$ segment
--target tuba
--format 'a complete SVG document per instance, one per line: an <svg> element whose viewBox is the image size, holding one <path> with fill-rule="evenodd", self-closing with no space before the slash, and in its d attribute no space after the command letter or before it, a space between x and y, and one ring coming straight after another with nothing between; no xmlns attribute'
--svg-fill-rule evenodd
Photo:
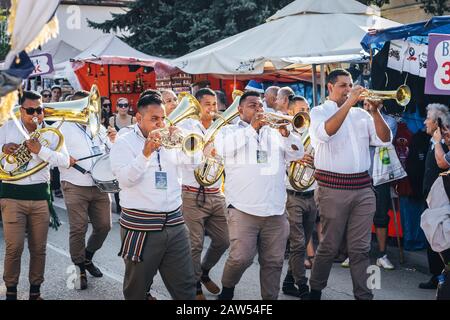
<svg viewBox="0 0 450 320"><path fill-rule="evenodd" d="M288 172L288 178L291 185L295 190L300 192L304 191L310 187L314 183L315 179L314 177L315 169L309 165L305 163L297 161L292 161L289 167ZM308 113L304 112L299 112L293 117L297 117L297 124L298 128L297 131L302 134L302 142L304 147L305 153L309 154L313 156L314 154L314 150L311 145L310 140L309 131L310 121L310 117Z"/></svg>
<svg viewBox="0 0 450 320"><path fill-rule="evenodd" d="M168 149L180 148L187 154L192 154L201 149L203 139L201 135L192 133L186 136L179 132L177 132L171 135L167 126L173 126L186 119L190 118L199 120L202 112L202 108L198 101L195 97L188 93L183 92L179 94L180 103L165 120L166 124L166 127L158 129L154 131L160 134L162 146Z"/></svg>
<svg viewBox="0 0 450 320"><path fill-rule="evenodd" d="M59 151L63 144L64 138L59 129L64 121L74 122L89 126L93 135L98 133L100 126L100 95L96 86L93 85L89 96L82 99L73 101L49 103L43 104L44 108L44 120L51 121L61 121L60 125L56 128L50 127L41 128L38 124L38 118L33 118L37 129L30 135L29 139L38 139L42 146L49 146L49 142L42 134L49 132L57 136L58 140L57 145L53 151ZM41 170L47 166L48 162L43 161L37 165L25 171L21 170L33 159L24 142L23 142L13 154L9 155L2 153L0 157L0 180L11 181L16 181L29 176ZM20 115L19 107L16 108L13 119L17 120ZM13 167L9 171L5 167L5 162Z"/></svg>
<svg viewBox="0 0 450 320"><path fill-rule="evenodd" d="M404 107L410 102L411 98L411 91L408 85L401 85L397 90L393 91L384 91L372 90L368 90L362 93L361 97L364 97L370 100L388 100L392 99L396 100L397 104Z"/></svg>
<svg viewBox="0 0 450 320"><path fill-rule="evenodd" d="M194 171L194 176L199 184L205 187L211 186L219 180L223 173L224 169L223 159L217 155L213 157L213 156L204 157L202 162ZM202 148L208 144L213 142L216 135L221 128L229 123L240 114L239 113L238 109L240 98L244 92L238 90L234 90L232 95L234 99L233 103L220 115L218 117L207 130L203 139Z"/></svg>

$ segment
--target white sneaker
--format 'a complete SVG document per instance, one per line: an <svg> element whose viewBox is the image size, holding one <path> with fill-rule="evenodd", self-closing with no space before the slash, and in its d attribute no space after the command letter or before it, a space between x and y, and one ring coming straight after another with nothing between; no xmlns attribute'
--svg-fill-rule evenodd
<svg viewBox="0 0 450 320"><path fill-rule="evenodd" d="M387 255L385 255L382 257L377 259L376 261L376 265L383 268L383 269L388 270L392 270L396 268L394 266L387 257Z"/></svg>
<svg viewBox="0 0 450 320"><path fill-rule="evenodd" d="M349 258L346 258L345 261L344 260L341 264L341 267L345 268L349 268L350 267Z"/></svg>

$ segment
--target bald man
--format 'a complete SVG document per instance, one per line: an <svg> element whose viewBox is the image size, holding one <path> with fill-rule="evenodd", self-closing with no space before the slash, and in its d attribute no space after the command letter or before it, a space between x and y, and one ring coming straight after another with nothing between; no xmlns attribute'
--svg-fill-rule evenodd
<svg viewBox="0 0 450 320"><path fill-rule="evenodd" d="M276 102L277 94L280 88L281 87L275 86L271 86L266 89L266 90L264 94L264 98L263 107L265 112L276 112Z"/></svg>
<svg viewBox="0 0 450 320"><path fill-rule="evenodd" d="M287 113L288 115L289 107L289 97L292 96L292 98L295 94L293 90L289 87L283 87L278 90L278 91L276 99L276 110L281 113L286 115Z"/></svg>

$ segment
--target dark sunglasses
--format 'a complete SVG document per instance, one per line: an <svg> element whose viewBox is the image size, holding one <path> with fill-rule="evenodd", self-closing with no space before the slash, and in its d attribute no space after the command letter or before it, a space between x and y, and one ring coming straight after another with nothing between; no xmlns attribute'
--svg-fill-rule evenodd
<svg viewBox="0 0 450 320"><path fill-rule="evenodd" d="M105 103L101 106L107 107L111 107L111 103Z"/></svg>
<svg viewBox="0 0 450 320"><path fill-rule="evenodd" d="M43 94L45 95L41 95L46 98L48 98L52 96L49 94Z"/></svg>
<svg viewBox="0 0 450 320"><path fill-rule="evenodd" d="M22 109L24 109L27 115L34 115L32 114L37 113L38 115L43 113L44 109L45 108L40 107L36 108L26 108L22 107Z"/></svg>
<svg viewBox="0 0 450 320"><path fill-rule="evenodd" d="M128 108L129 105L127 104L118 104L117 106L120 108Z"/></svg>

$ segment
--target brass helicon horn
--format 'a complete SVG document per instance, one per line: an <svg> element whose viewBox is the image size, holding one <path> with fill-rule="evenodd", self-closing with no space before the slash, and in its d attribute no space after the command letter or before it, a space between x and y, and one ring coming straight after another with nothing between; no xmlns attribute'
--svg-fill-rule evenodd
<svg viewBox="0 0 450 320"><path fill-rule="evenodd" d="M195 168L194 173L195 178L198 183L203 186L206 187L210 186L217 182L221 177L224 171L224 160L218 155L214 156L210 155L211 156L205 156L200 165ZM229 123L239 115L238 106L243 92L239 90L234 90L232 94L234 101L212 124L206 131L202 144L202 148L209 144L214 142L215 137L221 128Z"/></svg>
<svg viewBox="0 0 450 320"><path fill-rule="evenodd" d="M93 135L97 134L100 128L100 116L101 112L100 105L100 95L96 85L93 85L89 96L79 100L63 102L47 103L43 104L44 110L44 120L51 121L66 121L79 123L85 125L89 125ZM32 158L32 156L23 142L15 152L9 155L2 153L0 157L0 180L9 181L16 181L29 176L41 170L49 164L43 161L32 168L23 171L23 167L27 165ZM37 117L32 120L36 123L37 130L30 134L30 139L36 138L44 146L49 146L48 140L44 137L44 133L50 133L55 134L59 139L54 151L59 151L63 144L64 138L58 128L49 127L39 128ZM15 117L20 117L20 105L13 112Z"/></svg>

